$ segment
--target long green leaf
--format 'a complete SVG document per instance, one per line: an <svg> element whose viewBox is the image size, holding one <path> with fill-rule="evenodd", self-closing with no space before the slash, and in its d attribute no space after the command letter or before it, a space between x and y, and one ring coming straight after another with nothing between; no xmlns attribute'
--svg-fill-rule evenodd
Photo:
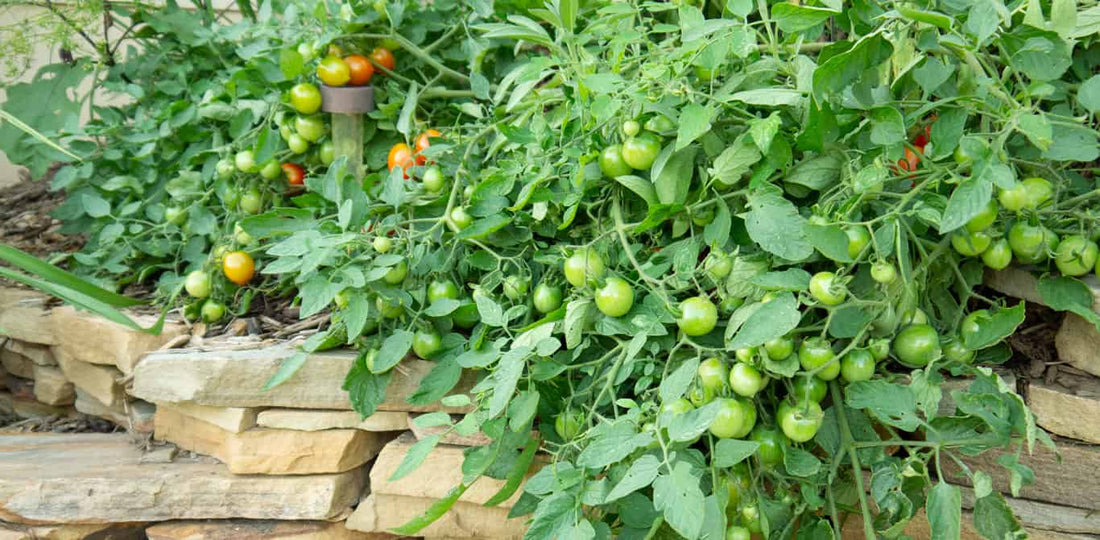
<svg viewBox="0 0 1100 540"><path fill-rule="evenodd" d="M52 283L80 293L101 303L115 307L127 307L146 304L146 301L117 294L92 284L69 272L47 263L11 246L0 244L0 261L8 262L17 268L26 272L40 277Z"/></svg>
<svg viewBox="0 0 1100 540"><path fill-rule="evenodd" d="M156 323L147 329L142 327L125 314L110 305L76 290L61 285L22 274L0 266L0 275L53 295L70 304L97 314L107 319L132 329L158 336L162 330L167 309L163 310Z"/></svg>
<svg viewBox="0 0 1100 540"><path fill-rule="evenodd" d="M76 155L57 144L10 113L0 109L0 119L8 122L40 142L65 155L77 161L84 161L81 157Z"/></svg>

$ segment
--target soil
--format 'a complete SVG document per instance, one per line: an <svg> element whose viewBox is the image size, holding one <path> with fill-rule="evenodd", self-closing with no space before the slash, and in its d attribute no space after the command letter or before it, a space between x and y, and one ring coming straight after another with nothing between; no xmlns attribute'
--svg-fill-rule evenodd
<svg viewBox="0 0 1100 540"><path fill-rule="evenodd" d="M56 169L52 169L37 181L25 181L0 190L0 243L15 247L37 257L47 259L55 254L77 251L83 244L83 240L80 236L64 235L58 232L62 222L51 217L53 210L64 201L65 195L64 191L50 191L49 186Z"/></svg>
<svg viewBox="0 0 1100 540"><path fill-rule="evenodd" d="M41 432L64 433L111 433L117 431L118 427L112 423L97 417L80 414L74 417L67 417L56 415L23 419L16 416L0 412L0 432Z"/></svg>

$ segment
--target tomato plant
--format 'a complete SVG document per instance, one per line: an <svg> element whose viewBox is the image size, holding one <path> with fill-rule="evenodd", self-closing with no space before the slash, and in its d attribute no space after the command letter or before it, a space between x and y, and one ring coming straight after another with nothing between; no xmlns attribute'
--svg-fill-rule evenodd
<svg viewBox="0 0 1100 540"><path fill-rule="evenodd" d="M349 74L347 84L354 86L362 86L368 84L373 76L374 72L374 68L369 59L361 55L350 55L342 59L348 68Z"/></svg>

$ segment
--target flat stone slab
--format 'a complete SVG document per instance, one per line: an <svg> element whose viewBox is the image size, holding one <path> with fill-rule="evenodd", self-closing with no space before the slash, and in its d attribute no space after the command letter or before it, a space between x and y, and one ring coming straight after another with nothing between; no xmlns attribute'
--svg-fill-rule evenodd
<svg viewBox="0 0 1100 540"><path fill-rule="evenodd" d="M33 369L34 365L33 361L23 355L8 349L2 349L0 352L0 365L8 374L27 379L34 379L34 374Z"/></svg>
<svg viewBox="0 0 1100 540"><path fill-rule="evenodd" d="M131 329L93 314L76 310L71 306L64 306L53 309L51 314L55 328L63 328L64 332L57 332L58 347L72 358L83 362L114 366L127 374L131 373L135 364L147 353L157 349L177 336L187 333L187 327L178 323L165 322L161 334L153 335ZM130 315L141 327L148 327L156 322L157 317Z"/></svg>
<svg viewBox="0 0 1100 540"><path fill-rule="evenodd" d="M239 433L257 426L258 409L230 407L210 407L188 403L173 403L167 405L179 412L189 416L217 426L232 433Z"/></svg>
<svg viewBox="0 0 1100 540"><path fill-rule="evenodd" d="M76 416L76 411L71 407L48 405L37 401L33 399L19 399L17 398L13 400L13 413L23 419L34 418L39 418L52 416L69 417Z"/></svg>
<svg viewBox="0 0 1100 540"><path fill-rule="evenodd" d="M12 288L1 288L0 293L0 334L22 341L46 345L53 345L57 343L52 319L46 306L48 299L46 295L36 292Z"/></svg>
<svg viewBox="0 0 1100 540"><path fill-rule="evenodd" d="M1029 302L1043 304L1041 296L1037 290L1038 277L1026 268L1016 267L1009 267L999 271L987 270L984 277L984 283L991 288L1005 295L1023 299ZM1077 278L1088 286L1094 296L1093 310L1100 313L1100 279L1091 273Z"/></svg>
<svg viewBox="0 0 1100 540"><path fill-rule="evenodd" d="M188 402L215 407L277 407L307 409L350 410L351 406L346 393L342 388L345 377L356 355L355 351L345 350L311 354L304 364L289 380L269 390L262 390L262 386L279 368L282 362L296 352L292 346L277 345L260 349L203 351L185 350L157 351L146 356L134 369L131 394L154 403ZM437 404L414 406L405 402L435 365L428 361L406 359L395 369L379 410L425 412L443 409L452 412L465 412L468 408L446 409ZM474 373L468 372L452 393L460 393L472 387Z"/></svg>
<svg viewBox="0 0 1100 540"><path fill-rule="evenodd" d="M230 471L236 474L265 474L294 475L343 472L359 467L376 455L388 438L379 434L358 430L328 430L312 432L258 428L238 433L227 431L217 426L187 415L168 406L160 405L155 416L155 437L175 444L187 450L215 457L227 464Z"/></svg>
<svg viewBox="0 0 1100 540"><path fill-rule="evenodd" d="M4 345L5 349L21 355L29 359L37 365L42 366L56 366L57 363L49 346L25 342L13 339L9 339Z"/></svg>
<svg viewBox="0 0 1100 540"><path fill-rule="evenodd" d="M409 429L409 414L404 412L380 411L363 420L356 411L286 409L267 409L258 413L257 422L260 427L307 431L313 431L333 429L357 429L380 432L403 431Z"/></svg>
<svg viewBox="0 0 1100 540"><path fill-rule="evenodd" d="M443 435L440 439L441 444L470 447L477 446L482 446L491 443L491 439L481 431L468 436L464 436L459 434L445 426L420 427L415 421L415 417L410 419L409 425L409 429L417 439L422 439L436 435ZM452 415L452 422L458 422L462 418Z"/></svg>
<svg viewBox="0 0 1100 540"><path fill-rule="evenodd" d="M27 524L143 522L188 519L235 519L325 520L342 515L358 501L365 485L363 471L358 469L343 473L303 476L241 476L231 474L225 466L207 458L177 458L173 463L140 463L142 452L130 443L130 436L125 434L34 434L0 435L0 520Z"/></svg>
<svg viewBox="0 0 1100 540"><path fill-rule="evenodd" d="M1100 399L1100 381L1092 377L1060 373L1056 381L1049 383L1039 380L1031 381L1028 387L1028 403L1036 419L1037 424L1049 432L1057 435L1091 443L1100 444Z"/></svg>
<svg viewBox="0 0 1100 540"><path fill-rule="evenodd" d="M0 523L0 540L89 540L93 539L106 540L145 540L144 524L89 524L32 526Z"/></svg>
<svg viewBox="0 0 1100 540"><path fill-rule="evenodd" d="M127 402L119 402L112 406L108 406L78 388L76 392L75 409L79 412L107 420L125 429L139 433L154 433L154 416L156 408L153 404L140 400L134 400Z"/></svg>
<svg viewBox="0 0 1100 540"><path fill-rule="evenodd" d="M526 532L526 516L510 520L506 517L510 509L503 507L487 507L477 504L459 501L436 521L417 533L426 538L521 540ZM436 501L431 499L372 493L365 498L347 520L346 525L349 529L367 532L385 532L402 525L424 513Z"/></svg>
<svg viewBox="0 0 1100 540"><path fill-rule="evenodd" d="M72 404L75 399L75 391L74 386L64 375L59 368L34 364L34 393L37 400L50 405L63 405Z"/></svg>
<svg viewBox="0 0 1100 540"><path fill-rule="evenodd" d="M176 521L157 524L149 527L145 531L149 540L352 540L387 540L398 537L387 534L364 533L348 530L342 522L308 521L240 520L203 520L201 521Z"/></svg>
<svg viewBox="0 0 1100 540"><path fill-rule="evenodd" d="M1093 375L1100 376L1100 333L1094 324L1075 314L1067 313L1055 338L1055 343L1058 353L1059 359L1066 362L1075 367Z"/></svg>
<svg viewBox="0 0 1100 540"><path fill-rule="evenodd" d="M83 391L108 407L115 407L126 400L126 395L119 381L123 374L115 367L95 364L79 360L62 349L55 349L55 356L58 360L64 376L73 383L75 387Z"/></svg>

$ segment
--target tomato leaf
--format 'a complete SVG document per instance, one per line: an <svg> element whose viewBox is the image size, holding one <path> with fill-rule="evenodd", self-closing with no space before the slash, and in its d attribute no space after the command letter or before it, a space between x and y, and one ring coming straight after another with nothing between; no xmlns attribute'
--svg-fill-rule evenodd
<svg viewBox="0 0 1100 540"><path fill-rule="evenodd" d="M605 498L604 503L611 503L639 490L649 486L656 479L661 463L654 455L647 454L634 461L623 477L608 494Z"/></svg>
<svg viewBox="0 0 1100 540"><path fill-rule="evenodd" d="M767 341L784 335L797 326L801 318L801 314L797 308L798 302L791 293L782 293L769 302L761 304L748 316L729 342L726 347L733 350L761 345ZM739 311L747 308L742 306Z"/></svg>
<svg viewBox="0 0 1100 540"><path fill-rule="evenodd" d="M765 250L787 260L796 261L804 260L812 254L814 248L807 239L805 229L807 222L798 212L797 208L774 189L762 189L750 193L748 200L751 210L743 215L749 236Z"/></svg>
<svg viewBox="0 0 1100 540"><path fill-rule="evenodd" d="M674 152L671 146L666 146L658 157L653 167L655 177L653 182L658 201L664 204L683 204L686 200L692 181L695 158L698 148L693 145Z"/></svg>
<svg viewBox="0 0 1100 540"><path fill-rule="evenodd" d="M705 498L699 486L699 480L693 473L691 465L683 460L674 465L670 474L660 474L654 482L654 507L663 513L666 521L677 533L690 540L694 540L698 537L703 525L704 518Z"/></svg>
<svg viewBox="0 0 1100 540"><path fill-rule="evenodd" d="M947 483L941 480L929 490L927 506L927 512L933 538L938 539L959 538L961 531L961 491L959 487Z"/></svg>
<svg viewBox="0 0 1100 540"><path fill-rule="evenodd" d="M715 444L712 459L714 467L726 468L731 467L747 459L755 454L760 445L759 442L747 440L727 439L721 439Z"/></svg>
<svg viewBox="0 0 1100 540"><path fill-rule="evenodd" d="M711 120L715 111L702 105L693 103L684 107L680 115L675 146L675 151L680 151L704 134L710 131L711 127Z"/></svg>
<svg viewBox="0 0 1100 540"><path fill-rule="evenodd" d="M954 190L942 215L938 228L942 235L960 228L982 211L992 198L992 184L982 179L969 178L963 181Z"/></svg>
<svg viewBox="0 0 1100 540"><path fill-rule="evenodd" d="M963 333L963 343L968 349L977 350L996 344L1013 333L1024 320L1025 314L1025 304L1022 300L1015 307L998 309L987 318L981 317L977 319L979 327L977 333Z"/></svg>

